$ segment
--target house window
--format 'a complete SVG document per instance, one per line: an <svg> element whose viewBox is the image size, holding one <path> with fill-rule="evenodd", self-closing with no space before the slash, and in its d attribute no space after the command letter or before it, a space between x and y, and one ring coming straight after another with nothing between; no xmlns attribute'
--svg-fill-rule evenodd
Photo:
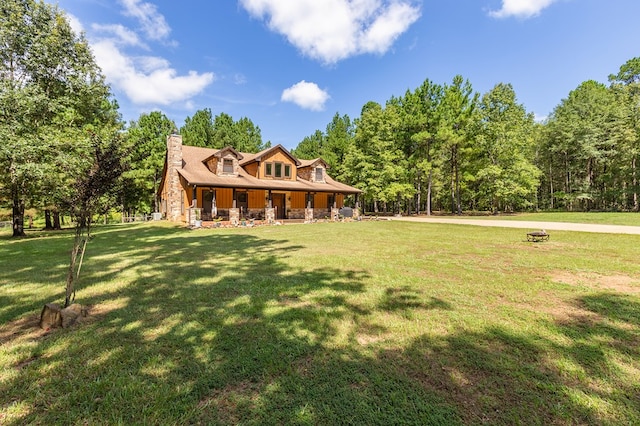
<svg viewBox="0 0 640 426"><path fill-rule="evenodd" d="M285 165L284 166L284 174L285 178L291 178L291 165L287 164Z"/></svg>
<svg viewBox="0 0 640 426"><path fill-rule="evenodd" d="M223 173L226 174L232 174L234 173L233 160L231 159L224 159L223 162Z"/></svg>
<svg viewBox="0 0 640 426"><path fill-rule="evenodd" d="M273 174L272 168L273 164L271 163L265 163L265 176L272 176Z"/></svg>
<svg viewBox="0 0 640 426"><path fill-rule="evenodd" d="M318 181L323 181L323 168L319 167L318 167L316 168L315 169L315 180Z"/></svg>
<svg viewBox="0 0 640 426"><path fill-rule="evenodd" d="M282 168L283 164L278 162L274 164L274 177L277 178L282 178Z"/></svg>

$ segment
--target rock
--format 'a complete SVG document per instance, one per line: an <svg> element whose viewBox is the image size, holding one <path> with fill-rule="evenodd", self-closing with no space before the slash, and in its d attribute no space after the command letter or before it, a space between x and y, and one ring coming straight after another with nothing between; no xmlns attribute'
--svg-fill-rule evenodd
<svg viewBox="0 0 640 426"><path fill-rule="evenodd" d="M60 312L62 320L61 324L63 328L69 327L75 323L79 317L83 317L87 315L87 310L82 305L78 304L73 304L63 309Z"/></svg>
<svg viewBox="0 0 640 426"><path fill-rule="evenodd" d="M62 319L61 310L59 305L54 303L49 303L44 306L42 311L39 325L43 329L56 328L62 326Z"/></svg>

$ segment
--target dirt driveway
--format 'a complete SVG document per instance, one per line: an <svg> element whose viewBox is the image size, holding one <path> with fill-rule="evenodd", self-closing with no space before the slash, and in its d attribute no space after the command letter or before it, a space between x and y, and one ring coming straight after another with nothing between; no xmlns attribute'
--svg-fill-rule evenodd
<svg viewBox="0 0 640 426"><path fill-rule="evenodd" d="M528 229L533 231L543 229L547 231L551 230L572 231L600 233L627 234L640 234L640 226L605 225L597 224L570 223L558 222L516 221L518 220L495 220L435 217L418 217L408 216L406 217L391 217L392 220L432 223L440 223L470 225L490 227L499 227Z"/></svg>

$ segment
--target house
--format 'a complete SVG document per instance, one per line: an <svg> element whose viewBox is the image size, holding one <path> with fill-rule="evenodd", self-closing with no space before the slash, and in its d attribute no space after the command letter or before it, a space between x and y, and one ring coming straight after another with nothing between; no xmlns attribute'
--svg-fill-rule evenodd
<svg viewBox="0 0 640 426"><path fill-rule="evenodd" d="M344 206L346 196L353 195L356 208L353 214L358 215L357 200L361 190L336 181L327 174L328 165L320 158L312 160L299 160L280 144L257 153L241 153L230 147L215 149L183 145L181 135L171 134L167 139L167 153L163 175L158 192L160 199L161 212L168 220L190 222L196 219L207 220L222 218L237 224L242 218L252 218L273 221L280 219L303 219L307 221L326 217L334 219L338 216L339 209Z"/></svg>

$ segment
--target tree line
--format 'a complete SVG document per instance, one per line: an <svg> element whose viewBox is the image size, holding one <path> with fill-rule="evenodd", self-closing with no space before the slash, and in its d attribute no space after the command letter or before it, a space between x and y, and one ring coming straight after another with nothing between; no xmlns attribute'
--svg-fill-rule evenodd
<svg viewBox="0 0 640 426"><path fill-rule="evenodd" d="M609 85L588 80L569 93L542 124L518 102L513 86L501 82L484 94L475 93L470 82L458 75L450 83L440 84L428 80L400 96L392 96L383 105L368 101L357 118L336 114L324 130L318 130L298 143L291 153L302 159L324 158L333 177L364 190L361 202L367 211L420 213L478 211L518 211L535 209L598 210L639 210L638 157L640 153L640 58L633 58L609 77ZM242 152L257 152L272 145L262 140L261 129L245 116L237 120L223 112L214 116L210 108L197 111L180 127L160 111L145 113L125 124L118 111L118 105L93 57L85 37L74 33L58 7L36 0L6 0L0 8L0 122L0 204L11 209L14 235L24 235L24 207L44 212L47 227L60 227L59 214L71 215L76 222L90 222L93 215L116 211L126 214L158 211L157 192L163 173L167 135L178 129L185 144L218 148L230 145ZM119 173L103 173L105 168Z"/></svg>
<svg viewBox="0 0 640 426"><path fill-rule="evenodd" d="M617 73L610 75L608 85L591 80L582 83L560 102L543 122L536 122L532 113L519 103L513 86L501 82L484 94L475 93L469 81L458 75L448 84L437 84L429 80L400 96L391 96L383 106L372 101L364 105L359 117L352 121L349 117L336 114L324 133L319 130L303 140L292 152L305 159L321 156L329 163L334 176L363 190L365 209L375 212L383 211L429 214L435 210L460 214L464 211L508 212L530 210L601 210L636 211L640 209L638 173L638 157L640 153L640 58L633 58L622 65Z"/></svg>

